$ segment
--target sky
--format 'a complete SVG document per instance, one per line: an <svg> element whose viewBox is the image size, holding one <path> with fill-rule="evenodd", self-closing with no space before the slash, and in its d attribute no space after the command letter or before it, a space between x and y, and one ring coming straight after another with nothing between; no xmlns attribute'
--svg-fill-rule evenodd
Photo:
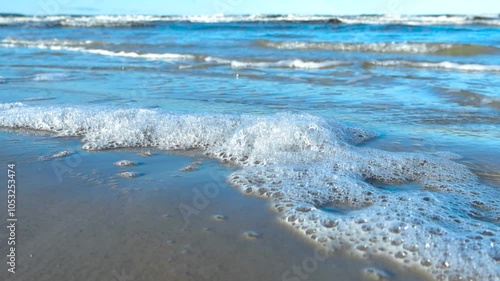
<svg viewBox="0 0 500 281"><path fill-rule="evenodd" d="M364 0L180 0L55 0L0 0L0 13L16 13L41 15L58 14L140 14L173 15L201 15L224 14L330 14L335 15L358 14L485 14L500 13L500 0Z"/></svg>

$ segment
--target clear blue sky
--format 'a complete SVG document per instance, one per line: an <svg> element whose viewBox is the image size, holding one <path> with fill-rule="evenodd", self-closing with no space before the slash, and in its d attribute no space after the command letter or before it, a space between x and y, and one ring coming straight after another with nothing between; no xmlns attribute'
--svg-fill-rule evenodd
<svg viewBox="0 0 500 281"><path fill-rule="evenodd" d="M300 14L439 14L465 14L500 13L500 0L494 0L179 0L38 0L0 0L0 12L8 13L37 14L41 15L48 14L161 14L168 15L175 14L190 15L231 14L287 14L291 13Z"/></svg>

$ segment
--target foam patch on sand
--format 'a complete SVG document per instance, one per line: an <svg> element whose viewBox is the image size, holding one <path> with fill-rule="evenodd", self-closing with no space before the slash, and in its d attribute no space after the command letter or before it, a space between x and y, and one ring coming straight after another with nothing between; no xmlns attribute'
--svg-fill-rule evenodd
<svg viewBox="0 0 500 281"><path fill-rule="evenodd" d="M76 108L46 107L18 107L0 106L0 126L12 128L25 128L50 131L60 136L78 136L82 138L84 149L95 150L122 147L151 147L163 149L202 149L207 156L240 166L228 179L245 194L268 198L279 213L282 220L316 242L329 249L344 249L354 255L362 257L386 257L404 267L416 268L431 274L436 280L497 280L500 275L500 252L498 244L500 225L500 190L480 184L476 176L465 167L446 158L412 153L397 153L355 146L377 135L368 130L346 126L337 121L304 114L248 115L196 114L177 114L145 109Z"/></svg>

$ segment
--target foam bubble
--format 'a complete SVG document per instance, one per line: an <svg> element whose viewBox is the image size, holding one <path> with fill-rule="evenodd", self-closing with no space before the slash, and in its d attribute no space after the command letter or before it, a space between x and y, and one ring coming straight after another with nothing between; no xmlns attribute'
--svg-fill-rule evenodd
<svg viewBox="0 0 500 281"><path fill-rule="evenodd" d="M128 167L137 166L137 163L133 162L134 161L125 160L121 160L113 163L115 166L122 167Z"/></svg>
<svg viewBox="0 0 500 281"><path fill-rule="evenodd" d="M446 153L438 153L441 157L412 153L398 153L355 146L377 135L371 131L347 126L335 121L305 114L247 115L201 114L177 114L148 109L105 109L82 107L16 107L2 106L0 112L0 126L12 128L26 128L51 131L61 136L78 136L82 138L83 148L92 150L122 147L150 147L164 149L202 149L207 156L237 165L240 169L230 175L229 181L245 194L269 199L283 221L323 247L330 250L342 248L359 257L375 256L388 258L404 267L421 269L435 278L498 281L499 272L498 237L500 230L500 190L480 183L477 177L464 166L451 161Z"/></svg>

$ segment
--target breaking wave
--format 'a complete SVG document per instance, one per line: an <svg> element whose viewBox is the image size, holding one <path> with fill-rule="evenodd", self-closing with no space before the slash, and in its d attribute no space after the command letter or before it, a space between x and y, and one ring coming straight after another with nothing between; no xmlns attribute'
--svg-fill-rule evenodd
<svg viewBox="0 0 500 281"><path fill-rule="evenodd" d="M78 27L93 28L104 27L109 28L132 27L138 28L143 27L148 27L178 22L191 23L236 23L240 22L245 23L280 23L284 22L295 23L322 24L361 24L384 25L485 25L500 26L500 20L497 15L485 16L474 16L448 15L426 16L386 15L335 16L307 15L222 15L200 16L164 16L142 15L110 15L88 16L39 16L5 15L0 15L0 26L24 26L48 28L51 27Z"/></svg>
<svg viewBox="0 0 500 281"><path fill-rule="evenodd" d="M359 43L325 42L277 42L265 40L260 40L256 42L261 47L289 50L322 50L346 52L364 52L387 53L429 54L461 56L496 53L500 53L500 48L480 45L464 44L440 43L402 42Z"/></svg>
<svg viewBox="0 0 500 281"><path fill-rule="evenodd" d="M496 72L500 72L500 65L494 65L472 64L463 64L451 62L443 61L445 62L426 62L420 61L398 60L377 60L375 61L370 61L365 63L365 66L391 67L411 67L416 68L439 69L447 70L470 71L477 71Z"/></svg>

